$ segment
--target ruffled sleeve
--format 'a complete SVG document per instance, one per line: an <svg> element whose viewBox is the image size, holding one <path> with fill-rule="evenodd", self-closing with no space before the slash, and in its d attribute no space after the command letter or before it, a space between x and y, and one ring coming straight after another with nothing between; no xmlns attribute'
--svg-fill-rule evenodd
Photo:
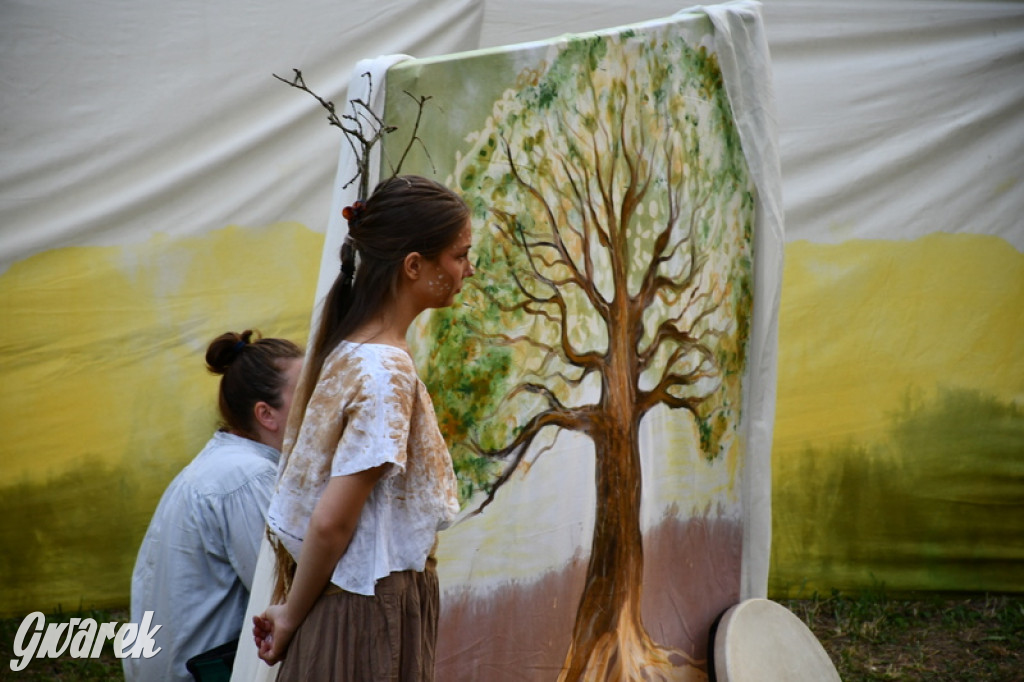
<svg viewBox="0 0 1024 682"><path fill-rule="evenodd" d="M344 428L333 455L331 476L344 476L389 463L395 465L389 476L406 470L410 426L417 389L417 380L413 369L389 358L390 362L384 362L377 368L370 367L359 379L359 383L350 402L343 409Z"/></svg>

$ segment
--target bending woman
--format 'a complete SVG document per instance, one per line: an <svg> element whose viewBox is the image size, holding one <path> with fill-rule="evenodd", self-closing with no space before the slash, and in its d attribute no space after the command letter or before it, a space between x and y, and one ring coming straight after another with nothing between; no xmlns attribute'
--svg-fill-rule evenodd
<svg viewBox="0 0 1024 682"><path fill-rule="evenodd" d="M469 259L471 236L469 212L462 199L442 185L418 176L400 176L380 183L367 201L344 209L350 232L341 250L341 273L327 296L286 436L285 453L267 518L278 557L278 586L273 605L254 619L254 634L260 657L270 665L284 659L277 680L433 680L439 602L438 586L432 555L438 530L449 524L458 510L455 475L428 393L418 377L406 344L406 333L414 318L425 309L451 305L465 278L474 274Z"/></svg>
<svg viewBox="0 0 1024 682"><path fill-rule="evenodd" d="M156 680L186 682L194 679L185 666L187 659L238 638L244 624L245 613L265 524L265 516L277 476L280 449L303 357L302 350L289 340L256 337L249 331L224 333L211 342L206 353L207 369L220 376L218 403L223 423L194 460L175 477L162 496L140 548L131 581L131 622L140 623L145 611L154 611L152 622L163 626L155 639L162 652L151 658L123 658L124 675L127 682Z"/></svg>

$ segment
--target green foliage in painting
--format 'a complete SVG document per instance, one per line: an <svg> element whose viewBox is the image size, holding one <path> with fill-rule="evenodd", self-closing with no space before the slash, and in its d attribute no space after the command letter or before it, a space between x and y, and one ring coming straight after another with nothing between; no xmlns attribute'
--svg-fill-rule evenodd
<svg viewBox="0 0 1024 682"><path fill-rule="evenodd" d="M468 284L465 309L438 316L433 324L441 342L456 341L449 327L474 330L480 342L458 336L458 348L441 352L464 361L460 371L505 383L510 390L481 394L452 427L459 466L481 472L491 467L471 464L474 448L482 458L498 452L500 443L525 442L531 415L565 413L586 407L608 376L578 358L610 354L616 325L640 325L627 350L642 359L629 383L650 394L645 410L660 402L688 409L696 420L703 456L713 460L727 449L739 417L739 393L751 313L751 254L754 196L715 54L674 36L647 37L629 32L619 37L597 36L568 42L542 72L496 102L487 126L468 136L473 148L460 159L455 180L479 220L490 224L474 248L483 251L478 276ZM612 306L627 297L631 318L613 319ZM464 436L476 447L459 445Z"/></svg>
<svg viewBox="0 0 1024 682"><path fill-rule="evenodd" d="M511 354L508 350L484 344L481 339L472 333L466 309L460 307L441 310L432 315L428 329L437 346L432 361L425 370L423 380L432 394L445 396L434 404L439 424L451 452L460 487L460 499L467 500L480 490L486 490L497 474L497 462L480 456L470 446L472 434L476 433L488 416L488 405L478 396L498 394L503 391L504 379L508 376L512 362Z"/></svg>

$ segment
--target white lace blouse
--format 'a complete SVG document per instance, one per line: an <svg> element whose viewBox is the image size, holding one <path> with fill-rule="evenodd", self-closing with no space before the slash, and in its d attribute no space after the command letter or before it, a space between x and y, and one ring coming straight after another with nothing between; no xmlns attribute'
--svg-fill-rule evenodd
<svg viewBox="0 0 1024 682"><path fill-rule="evenodd" d="M348 475L387 463L393 464L368 497L351 541L333 573L331 582L345 590L364 595L373 595L375 582L395 571L423 569L439 530L450 524L458 511L456 480L450 455L440 433L431 399L408 353L390 345L343 342L327 357L296 437L294 433L286 435L277 486L268 511L268 525L291 555L298 559L311 514L330 477Z"/></svg>

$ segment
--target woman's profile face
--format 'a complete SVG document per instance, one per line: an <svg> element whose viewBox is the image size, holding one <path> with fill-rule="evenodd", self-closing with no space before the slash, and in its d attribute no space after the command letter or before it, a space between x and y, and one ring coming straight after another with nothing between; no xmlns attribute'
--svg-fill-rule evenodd
<svg viewBox="0 0 1024 682"><path fill-rule="evenodd" d="M470 221L468 217L466 223L453 242L440 253L435 259L426 261L422 283L424 287L429 307L445 307L453 304L454 296L460 292L464 279L473 275L474 270L470 262L470 252L472 237Z"/></svg>

